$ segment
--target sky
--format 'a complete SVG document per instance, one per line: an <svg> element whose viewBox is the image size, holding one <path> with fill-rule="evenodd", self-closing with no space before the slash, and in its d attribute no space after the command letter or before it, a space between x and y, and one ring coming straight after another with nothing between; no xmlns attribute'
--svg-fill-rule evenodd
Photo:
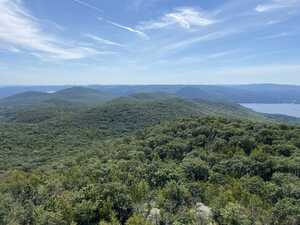
<svg viewBox="0 0 300 225"><path fill-rule="evenodd" d="M300 84L300 0L121 0L0 0L0 86L7 85L89 84L238 84L259 83Z"/></svg>

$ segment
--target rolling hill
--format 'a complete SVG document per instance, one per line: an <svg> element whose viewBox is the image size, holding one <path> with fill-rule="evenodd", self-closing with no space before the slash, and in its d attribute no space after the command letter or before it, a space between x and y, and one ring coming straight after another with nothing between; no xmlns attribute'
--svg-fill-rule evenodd
<svg viewBox="0 0 300 225"><path fill-rule="evenodd" d="M3 107L12 107L16 106L20 107L29 105L38 104L39 104L49 99L50 99L51 94L45 93L44 92L28 91L29 92L20 93L0 100L0 106Z"/></svg>
<svg viewBox="0 0 300 225"><path fill-rule="evenodd" d="M42 103L46 104L48 102L63 101L71 103L83 104L85 105L102 103L110 100L114 98L112 94L101 91L95 89L82 87L72 87L65 89L52 93L38 92L34 91L30 91L14 95L0 100L0 106L7 106L11 107L16 106L37 105Z"/></svg>
<svg viewBox="0 0 300 225"><path fill-rule="evenodd" d="M111 93L98 90L90 88L82 87L73 87L71 88L66 89L53 93L51 97L52 100L57 100L68 101L68 102L81 104L88 105L100 104L106 102L116 97Z"/></svg>
<svg viewBox="0 0 300 225"><path fill-rule="evenodd" d="M82 146L90 146L96 141L109 139L113 137L118 137L134 133L148 127L167 121L171 121L180 118L190 117L203 118L207 116L213 116L266 122L272 120L262 115L232 103L221 103L198 100L196 101L186 100L170 94L162 93L146 93L134 94L130 96L117 98L99 105L98 102L93 105L89 104L71 104L68 98L64 100L56 98L48 98L49 94L37 95L36 93L29 95L26 92L23 96L28 96L32 99L38 96L46 97L42 103L20 108L16 107L14 111L6 111L2 114L5 118L0 123L0 139L4 141L1 148L5 153L0 161L0 168L4 168L9 167L10 162L15 162L14 166L23 165L35 166L49 162L59 160L60 156L65 155L75 155L81 151ZM61 92L55 96L67 96L71 93L71 100L74 95L73 92L80 89L68 89ZM94 99L94 91L84 89L84 93L93 93L85 96L90 96ZM10 97L15 104L15 99L20 99L20 94L16 98ZM34 151L39 151L39 154L32 155ZM48 147L44 148L45 143ZM18 143L16 148L15 143Z"/></svg>
<svg viewBox="0 0 300 225"><path fill-rule="evenodd" d="M81 87L73 87L58 91L54 93L35 92L33 91L21 93L19 94L2 99L0 99L0 117L19 122L39 122L53 118L58 117L63 117L65 118L68 114L72 114L79 111L91 106L100 105L115 98L112 94L97 90L89 88Z"/></svg>
<svg viewBox="0 0 300 225"><path fill-rule="evenodd" d="M88 126L105 126L112 121L120 123L129 120L137 120L131 125L139 127L139 121L146 124L152 124L156 121L189 116L220 116L233 118L256 119L262 121L269 119L263 115L256 113L237 104L224 101L197 99L180 98L173 94L161 92L153 93L137 93L124 97L117 98L113 95L106 92L84 87L76 87L66 89L50 94L39 92L27 92L6 98L0 101L0 115L11 121L20 122L43 122L51 119L55 120L62 117L64 119L72 115L75 119L69 119Z"/></svg>

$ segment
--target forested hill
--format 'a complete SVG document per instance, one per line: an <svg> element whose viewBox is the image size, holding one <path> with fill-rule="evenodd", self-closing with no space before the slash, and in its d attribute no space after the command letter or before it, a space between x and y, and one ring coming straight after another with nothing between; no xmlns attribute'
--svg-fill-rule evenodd
<svg viewBox="0 0 300 225"><path fill-rule="evenodd" d="M249 225L253 224L274 225L298 225L300 221L300 127L296 126L257 123L249 121L217 118L193 118L174 120L149 128L134 135L128 135L120 139L98 140L88 147L85 142L89 140L90 136L80 135L71 141L77 143L78 153L72 157L66 153L48 167L32 170L19 170L9 171L0 176L0 224L27 224L38 225L42 224L69 225L117 225L121 224L134 225L165 225L176 224L197 225L204 224L227 225ZM15 138L15 147L22 143L31 148L37 147L35 151L21 154L39 154L43 149L54 153L58 150L54 142L48 140L39 144L33 140L39 134L25 128L22 133L32 136L33 139ZM8 155L12 148L5 148L1 142L1 152L5 151ZM67 133L58 138L66 139L71 134ZM9 140L1 138L4 143ZM66 142L65 148L70 143ZM52 130L54 136L56 131Z"/></svg>
<svg viewBox="0 0 300 225"><path fill-rule="evenodd" d="M87 117L77 113L87 111L91 118L86 120L93 120L98 121L102 114L106 112L111 113L111 115L120 116L115 114L119 112L124 113L128 112L135 116L137 110L141 114L145 114L142 119L154 120L168 117L172 118L176 115L180 116L195 115L223 116L233 118L237 118L254 119L260 121L285 121L298 122L297 119L284 117L271 117L256 113L237 104L231 101L222 99L227 95L210 88L210 92L198 90L196 87L189 87L183 88L176 92L179 86L170 86L120 87L119 93L116 93L115 86L109 87L96 88L76 87L60 90L54 93L48 93L32 91L22 93L2 99L0 99L0 118L7 118L19 122L36 122L59 118L66 119L69 115L78 114L79 119ZM120 97L122 91L133 92L134 94L129 95L125 94ZM150 92L160 88L164 92ZM135 93L139 90L147 91L144 93ZM125 119L130 115L126 114Z"/></svg>
<svg viewBox="0 0 300 225"><path fill-rule="evenodd" d="M211 101L200 99L195 99L191 100L177 97L176 95L162 92L152 93L137 93L129 96L119 97L104 91L94 90L96 89L75 87L59 91L51 94L39 92L27 92L19 94L0 100L0 116L16 122L41 122L52 119L63 118L64 121L70 114L75 115L73 119L78 125L77 121L86 120L96 125L101 119L105 120L110 117L109 121L115 117L116 121L129 120L132 118L143 120L155 121L163 119L195 115L212 115L236 118L256 119L260 121L267 121L272 120L261 114L256 113L237 104L227 102Z"/></svg>
<svg viewBox="0 0 300 225"><path fill-rule="evenodd" d="M250 120L258 122L267 122L288 121L299 122L291 118L271 117L257 113L233 103L224 103L199 100L187 100L179 98L175 95L163 93L140 93L125 97L115 98L109 102L106 92L91 90L84 88L73 88L60 91L54 94L49 94L34 92L28 92L4 99L5 106L0 109L0 152L0 170L6 170L12 168L24 168L31 169L41 165L47 165L52 162L59 161L65 157L72 157L82 150L83 146L88 148L94 144L95 140L104 140L127 135L141 130L146 127L152 126L163 122L186 117L202 117L213 116L234 119Z"/></svg>
<svg viewBox="0 0 300 225"><path fill-rule="evenodd" d="M4 109L0 115L3 115L2 122L0 118L0 167L3 171L9 168L20 168L25 167L29 169L41 165L47 165L49 162L58 161L63 157L76 155L80 151L83 146L87 147L93 145L96 140L105 140L114 137L118 137L139 131L146 127L158 124L165 121L171 121L178 118L189 117L200 117L213 116L267 122L273 121L262 115L235 104L227 104L204 101L188 101L169 94L158 93L154 94L137 94L127 97L121 97L105 103L88 106L80 104L70 104L67 102L59 104L47 101L20 108L16 105L8 110Z"/></svg>

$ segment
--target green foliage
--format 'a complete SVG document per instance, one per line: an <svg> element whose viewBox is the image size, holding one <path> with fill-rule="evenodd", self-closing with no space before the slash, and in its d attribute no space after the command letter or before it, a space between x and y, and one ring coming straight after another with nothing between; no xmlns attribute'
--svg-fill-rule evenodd
<svg viewBox="0 0 300 225"><path fill-rule="evenodd" d="M233 203L229 203L225 208L221 209L221 223L225 225L250 225L252 224L250 218L249 220L249 215L247 215L247 210L240 205L238 204Z"/></svg>
<svg viewBox="0 0 300 225"><path fill-rule="evenodd" d="M138 215L136 214L134 215L128 219L128 222L127 220L126 225L153 225L148 221L141 215Z"/></svg>
<svg viewBox="0 0 300 225"><path fill-rule="evenodd" d="M273 223L275 224L294 225L299 224L300 220L300 203L299 199L297 200L293 199L285 198L276 203L276 204L273 210Z"/></svg>
<svg viewBox="0 0 300 225"><path fill-rule="evenodd" d="M189 179L198 181L201 180L207 180L209 175L209 170L208 163L200 159L188 158L189 159L184 159L182 164L184 168L186 175L188 178Z"/></svg>

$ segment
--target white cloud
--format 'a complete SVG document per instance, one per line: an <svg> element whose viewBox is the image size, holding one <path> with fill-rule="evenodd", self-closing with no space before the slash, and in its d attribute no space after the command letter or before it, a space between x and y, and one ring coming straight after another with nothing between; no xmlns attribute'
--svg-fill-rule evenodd
<svg viewBox="0 0 300 225"><path fill-rule="evenodd" d="M85 36L93 40L98 42L99 43L106 45L118 46L119 47L124 47L124 45L108 40L102 38L91 34L86 34Z"/></svg>
<svg viewBox="0 0 300 225"><path fill-rule="evenodd" d="M0 0L0 44L5 45L12 46L17 49L25 49L30 52L39 54L53 58L68 60L73 59L78 59L94 55L100 53L96 50L91 48L81 47L68 46L65 41L59 39L44 32L39 23L38 24L38 19L34 18L26 9L23 5L21 0Z"/></svg>
<svg viewBox="0 0 300 225"><path fill-rule="evenodd" d="M205 15L201 12L193 8L186 7L184 8L178 8L173 11L173 12L165 14L163 17L158 20L154 21L143 22L143 23L139 25L139 28L145 30L155 29L159 29L173 25L176 25L186 29L190 29L192 27L203 27L211 25L215 23L216 23L216 21L211 19Z"/></svg>
<svg viewBox="0 0 300 225"><path fill-rule="evenodd" d="M255 9L258 12L263 13L261 12L266 12L283 9L288 8L292 8L300 5L300 1L298 0L272 0L267 3L263 4L261 4L257 5Z"/></svg>

